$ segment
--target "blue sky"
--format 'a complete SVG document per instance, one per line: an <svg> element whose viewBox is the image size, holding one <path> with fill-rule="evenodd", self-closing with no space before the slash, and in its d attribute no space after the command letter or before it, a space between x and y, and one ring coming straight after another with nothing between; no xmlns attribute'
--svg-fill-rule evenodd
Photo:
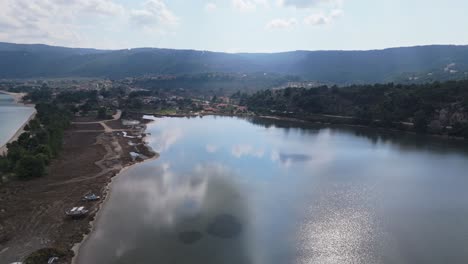
<svg viewBox="0 0 468 264"><path fill-rule="evenodd" d="M2 0L0 4L0 41L23 43L41 43L66 46L114 49L144 47L151 47L238 52L272 52L296 50L357 50L380 49L390 47L435 44L468 44L468 34L466 33L468 1L464 0L426 1L419 0L218 0L18 0Z"/></svg>

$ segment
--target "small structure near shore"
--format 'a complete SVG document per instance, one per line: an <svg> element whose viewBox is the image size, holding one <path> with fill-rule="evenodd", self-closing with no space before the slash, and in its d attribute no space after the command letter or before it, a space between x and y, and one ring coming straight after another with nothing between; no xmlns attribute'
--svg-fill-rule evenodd
<svg viewBox="0 0 468 264"><path fill-rule="evenodd" d="M85 207L73 207L72 209L66 212L66 215L73 218L78 218L86 216L88 214L89 210L85 209Z"/></svg>

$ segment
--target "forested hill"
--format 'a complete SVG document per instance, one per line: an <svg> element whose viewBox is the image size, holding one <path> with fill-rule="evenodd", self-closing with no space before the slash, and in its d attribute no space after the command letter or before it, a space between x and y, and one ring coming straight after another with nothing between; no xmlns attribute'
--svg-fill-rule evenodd
<svg viewBox="0 0 468 264"><path fill-rule="evenodd" d="M225 73L274 73L300 76L304 80L338 84L351 84L397 82L405 83L455 79L465 79L468 75L468 46L425 46L366 51L298 51L279 53L240 53L236 54L189 50L179 50L146 48L126 50L104 50L67 48L42 45L28 45L0 43L0 78L77 77L103 77L114 78L135 77L145 75L172 74Z"/></svg>

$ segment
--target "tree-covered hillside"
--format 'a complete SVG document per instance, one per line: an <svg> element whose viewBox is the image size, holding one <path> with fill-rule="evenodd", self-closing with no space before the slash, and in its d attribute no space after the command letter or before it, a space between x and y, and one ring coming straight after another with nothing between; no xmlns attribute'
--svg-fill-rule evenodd
<svg viewBox="0 0 468 264"><path fill-rule="evenodd" d="M88 49L77 49L39 45L25 45L0 43L0 78L74 77L98 77L119 78L143 76L148 75L217 73L272 73L298 76L305 80L339 84L362 84L387 82L418 83L436 80L459 80L468 78L468 46L427 46L367 51L298 51L266 54L242 53L235 54L203 51L142 48L138 49L112 51Z"/></svg>

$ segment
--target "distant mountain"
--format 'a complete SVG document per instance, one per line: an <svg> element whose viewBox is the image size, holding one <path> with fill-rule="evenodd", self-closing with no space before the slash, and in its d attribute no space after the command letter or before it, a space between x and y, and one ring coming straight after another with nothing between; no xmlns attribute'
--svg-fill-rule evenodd
<svg viewBox="0 0 468 264"><path fill-rule="evenodd" d="M215 72L222 73L274 73L300 76L304 79L327 83L346 84L393 82L421 82L434 80L463 79L468 78L468 46L453 46L447 45L408 47L366 51L298 51L279 53L240 53L236 54L189 50L179 50L147 48L124 50L102 50L56 47L44 45L33 45L0 43L0 78L5 78L98 77L119 78L161 74L194 74Z"/></svg>

